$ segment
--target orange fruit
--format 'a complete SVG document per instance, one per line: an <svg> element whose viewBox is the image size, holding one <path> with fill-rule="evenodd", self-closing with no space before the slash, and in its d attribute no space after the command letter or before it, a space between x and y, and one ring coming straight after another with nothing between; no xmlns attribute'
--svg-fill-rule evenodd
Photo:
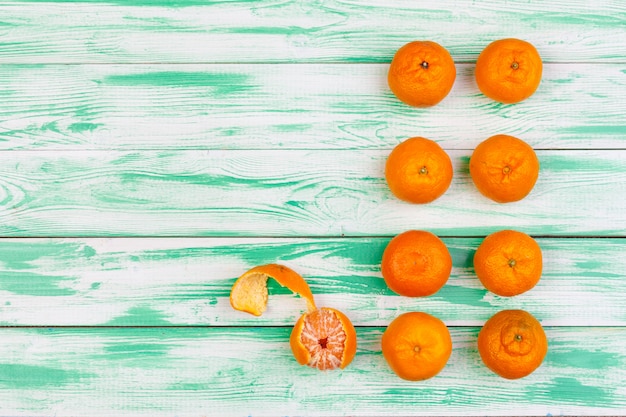
<svg viewBox="0 0 626 417"><path fill-rule="evenodd" d="M521 294L533 288L541 278L542 270L542 254L540 246L533 238L522 232L511 230L504 230L488 235L478 248L474 256L474 268L479 279L486 289L498 295L510 297Z"/></svg>
<svg viewBox="0 0 626 417"><path fill-rule="evenodd" d="M315 310L316 308L311 290L303 277L291 269L283 265L275 264L268 264L255 267L249 270L239 277L234 284L231 290L230 299L231 306L235 309L259 316L266 310L268 298L267 281L270 277L277 281L279 284L302 296L306 301L309 310Z"/></svg>
<svg viewBox="0 0 626 417"><path fill-rule="evenodd" d="M445 244L433 233L425 231L410 230L398 235L391 240L384 251L381 264L383 278L391 290L401 295L411 297L428 296L437 292L447 281L450 275L452 267L452 258Z"/></svg>
<svg viewBox="0 0 626 417"><path fill-rule="evenodd" d="M453 177L453 168L450 158L442 148L434 141L421 137L412 137L397 145L390 154L387 160L385 170L385 177L390 190L397 198L410 203L422 204L431 202L443 195L450 185Z"/></svg>
<svg viewBox="0 0 626 417"><path fill-rule="evenodd" d="M357 339L355 329L348 317L339 311L328 307L324 307L302 315L296 324L290 336L290 346L298 363L316 368L321 370L342 369L350 363L355 356Z"/></svg>
<svg viewBox="0 0 626 417"><path fill-rule="evenodd" d="M294 355L298 363L323 370L339 368L343 368L351 362L356 352L357 338L354 326L346 315L337 310L327 307L317 308L310 288L302 276L286 266L277 264L268 264L255 267L249 270L237 279L231 290L230 298L231 306L235 309L259 316L266 310L268 298L267 281L270 277L274 279L281 285L302 296L307 302L308 311L301 316L296 323L290 337L290 344Z"/></svg>
<svg viewBox="0 0 626 417"><path fill-rule="evenodd" d="M480 331L478 337L478 350L484 364L493 372L507 379L516 379L524 377L530 374L540 366L546 356L548 348L548 342L544 331L538 320L528 312L521 310L505 310L497 313L488 320Z"/></svg>
<svg viewBox="0 0 626 417"><path fill-rule="evenodd" d="M456 69L450 53L443 46L431 41L413 41L402 46L395 54L391 62L388 74L388 85L397 98L409 105L419 107L427 107L435 105L445 98L452 88L456 77Z"/></svg>
<svg viewBox="0 0 626 417"><path fill-rule="evenodd" d="M476 61L475 78L478 86L482 93L494 100L506 104L517 103L531 96L539 86L542 75L542 60L536 48L532 44L519 39L510 38L493 41L480 54Z"/></svg>
<svg viewBox="0 0 626 417"><path fill-rule="evenodd" d="M532 147L525 142L512 136L500 134L488 138L477 146L470 158L469 169L472 180L479 191L485 196L499 203L515 202L521 200L531 192L538 178L540 166L539 161Z"/></svg>
<svg viewBox="0 0 626 417"><path fill-rule="evenodd" d="M390 368L400 377L407 380L415 381L428 379L438 374L445 366L452 352L452 342L448 328L440 319L423 312L409 312L400 315L392 321L382 335L382 353Z"/></svg>

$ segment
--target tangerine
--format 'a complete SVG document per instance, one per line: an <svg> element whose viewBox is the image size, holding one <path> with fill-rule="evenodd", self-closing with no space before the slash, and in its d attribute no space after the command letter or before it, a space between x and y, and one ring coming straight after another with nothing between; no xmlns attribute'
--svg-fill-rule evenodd
<svg viewBox="0 0 626 417"><path fill-rule="evenodd" d="M478 248L473 259L475 271L479 279L486 289L498 295L510 297L521 294L533 288L541 278L542 270L542 254L540 246L533 238L522 232L511 230L503 230L488 235Z"/></svg>
<svg viewBox="0 0 626 417"><path fill-rule="evenodd" d="M402 233L391 239L384 251L381 264L382 275L389 288L400 295L412 297L428 296L434 294L446 283L450 275L452 267L452 258L445 244L433 233L426 231L411 230Z"/></svg>
<svg viewBox="0 0 626 417"><path fill-rule="evenodd" d="M397 98L409 105L419 107L427 107L436 105L446 97L451 90L456 77L456 69L451 54L443 47L434 41L413 41L402 46L395 54L391 62L388 74L388 85Z"/></svg>
<svg viewBox="0 0 626 417"><path fill-rule="evenodd" d="M507 379L516 379L524 377L532 373L541 365L548 351L548 343L546 335L539 321L528 312L521 310L504 310L497 313L488 320L480 331L478 337L478 350L484 364L493 372Z"/></svg>
<svg viewBox="0 0 626 417"><path fill-rule="evenodd" d="M397 145L390 154L387 160L385 168L385 177L390 190L398 198L409 203L423 204L431 202L443 195L450 186L453 175L453 168L450 158L442 148L434 141L421 137L412 137Z"/></svg>
<svg viewBox="0 0 626 417"><path fill-rule="evenodd" d="M280 284L301 295L307 302L308 311L301 316L296 323L290 337L290 345L295 358L301 364L324 370L339 368L343 368L351 362L356 353L357 337L354 327L348 317L340 311L327 307L317 308L310 288L302 276L286 266L277 264L268 264L255 267L249 270L237 279L231 290L230 298L231 306L235 309L259 316L266 310L268 298L267 281L270 277L274 279Z"/></svg>
<svg viewBox="0 0 626 417"><path fill-rule="evenodd" d="M532 147L520 139L507 135L499 134L490 137L478 145L471 156L469 164L470 175L477 189L485 196L499 203L503 203L519 201L528 195L535 185L539 175L540 163Z"/></svg>
<svg viewBox="0 0 626 417"><path fill-rule="evenodd" d="M381 342L383 356L392 370L401 378L412 381L424 380L435 376L444 368L452 352L452 342L448 327L439 319L424 312L409 312L400 315L394 319L383 333Z"/></svg>
<svg viewBox="0 0 626 417"><path fill-rule="evenodd" d="M542 75L542 61L537 49L531 44L520 39L508 38L494 41L483 50L477 58L475 70L475 78L478 86L482 93L493 100L507 104L517 103L531 96L537 89L540 83Z"/></svg>
<svg viewBox="0 0 626 417"><path fill-rule="evenodd" d="M322 370L343 369L352 361L356 352L356 334L355 329L348 317L339 311L328 307L322 308L306 313L300 317L293 329L290 338L290 345L293 353L298 363Z"/></svg>

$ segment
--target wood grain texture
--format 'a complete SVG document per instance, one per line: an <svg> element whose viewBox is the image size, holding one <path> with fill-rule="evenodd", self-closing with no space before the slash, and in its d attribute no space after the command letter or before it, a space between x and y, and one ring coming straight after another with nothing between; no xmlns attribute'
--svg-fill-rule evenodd
<svg viewBox="0 0 626 417"><path fill-rule="evenodd" d="M43 152L16 151L0 153L0 234L4 236L276 236L351 236L394 235L410 228L426 228L440 235L477 236L502 228L517 228L527 233L556 236L578 235L622 236L626 233L625 186L626 158L623 151L540 151L541 174L531 194L522 201L510 204L497 204L479 194L468 175L468 151L450 151L456 173L450 188L437 202L426 205L414 205L401 202L390 193L384 179L384 165L388 151L275 151L247 151Z"/></svg>
<svg viewBox="0 0 626 417"><path fill-rule="evenodd" d="M456 83L450 95L437 107L418 109L405 105L393 96L386 83L388 64L337 65L321 64L247 65L0 65L0 149L90 150L97 149L389 149L408 137L423 136L439 141L444 148L470 150L483 140L497 132L519 136L537 149L626 148L626 102L622 99L626 86L626 64L546 65L541 86L535 95L520 104L501 105L482 95L475 84L472 64L459 64Z"/></svg>
<svg viewBox="0 0 626 417"><path fill-rule="evenodd" d="M447 365L436 378L418 383L400 380L387 366L380 351L381 328L358 328L358 354L346 370L326 373L298 365L292 356L288 343L290 328L102 329L1 329L0 353L0 401L3 413L15 416L50 415L106 415L195 416L250 415L254 416L297 415L323 416L332 415L503 415L515 410L515 415L618 415L626 410L626 356L622 347L626 341L626 330L622 328L547 328L549 352L542 366L527 378L514 381L505 380L486 370L476 351L477 328L451 328L454 349Z"/></svg>
<svg viewBox="0 0 626 417"><path fill-rule="evenodd" d="M601 415L626 415L626 201L626 42L626 3L620 0L429 2L365 0L0 0L0 416L236 416ZM303 300L270 280L268 312L258 318L232 310L228 298L234 279L251 266L280 261L300 272L310 283L318 305L340 308L356 323L359 340L356 360L343 372L323 373L297 365L287 344L291 328L305 306ZM388 369L379 349L383 328L401 312L423 310L443 319L451 330L455 351L441 375L419 384L400 380ZM476 350L476 336L485 319L505 308L522 308L534 314L546 328L550 346L544 365L526 379L507 382L484 368ZM433 297L410 299L390 292L380 274L381 255L391 236L409 229L426 229L441 235L452 253L454 267L448 284ZM542 168L536 188L521 202L499 206L478 194L468 175L469 156L479 142L498 132L519 136L537 149ZM535 235L544 253L544 274L536 288L520 296L502 299L486 291L475 277L471 258L485 234L510 227ZM387 88L386 71L398 47L414 39L433 39L449 49L457 65L458 78L449 97L433 109L414 109L399 102ZM405 138L418 135L437 140L452 157L456 173L450 190L433 204L418 206L399 202L390 194L382 174L389 150ZM472 76L477 55L490 41L514 36L534 43L546 63L540 89L530 99L512 106L499 105L480 94Z"/></svg>
<svg viewBox="0 0 626 417"><path fill-rule="evenodd" d="M479 326L498 310L522 308L532 312L547 326L626 326L626 282L623 278L626 262L622 255L626 249L626 239L577 239L537 238L544 256L544 268L541 281L534 289L515 298L499 297L486 291L475 276L472 259L483 238L443 238L453 258L452 274L446 285L434 296L422 298L400 297L387 288L380 271L380 262L389 238L299 239L228 238L212 239L0 239L0 326L199 326L280 326L293 324L306 307L303 300L270 279L268 309L261 318L232 310L228 298L235 279L252 266L275 262L286 264L304 276L311 286L318 305L335 307L346 313L357 326L385 326L399 314L419 308L440 318L451 326Z"/></svg>
<svg viewBox="0 0 626 417"><path fill-rule="evenodd" d="M431 3L406 0L389 3L382 0L354 1L313 1L287 0L241 1L207 1L193 0L173 1L147 0L75 1L66 2L6 1L0 3L0 54L5 63L169 62L388 62L402 44L415 39L434 39L449 48L454 58L462 61L473 60L490 41L505 37L524 38L536 45L546 62L624 62L626 54L626 6L621 0L585 1L516 2L484 1L463 5L453 0Z"/></svg>

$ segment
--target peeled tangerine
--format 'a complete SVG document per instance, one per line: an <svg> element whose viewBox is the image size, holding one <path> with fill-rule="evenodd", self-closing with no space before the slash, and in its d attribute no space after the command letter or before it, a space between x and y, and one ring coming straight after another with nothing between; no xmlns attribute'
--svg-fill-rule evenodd
<svg viewBox="0 0 626 417"><path fill-rule="evenodd" d="M267 264L250 269L237 279L231 290L230 299L231 304L234 309L259 316L265 311L268 299L267 280L271 277L281 285L302 296L307 302L308 311L302 315L296 323L290 337L290 343L292 351L298 363L322 370L326 370L346 367L354 358L356 351L356 332L349 318L339 311L328 307L317 308L315 304L311 290L305 280L297 273L286 266L275 264Z"/></svg>

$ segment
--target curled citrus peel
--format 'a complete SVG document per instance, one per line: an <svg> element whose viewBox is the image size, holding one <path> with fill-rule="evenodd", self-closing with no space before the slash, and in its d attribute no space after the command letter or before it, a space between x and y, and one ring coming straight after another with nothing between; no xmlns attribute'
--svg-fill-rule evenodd
<svg viewBox="0 0 626 417"><path fill-rule="evenodd" d="M346 367L352 360L356 352L356 331L349 318L339 311L328 307L316 308L312 292L303 277L288 267L277 264L268 264L252 268L239 277L233 285L230 296L231 305L234 309L259 316L266 310L268 298L267 279L272 278L285 287L298 294L306 300L308 311L303 314L296 323L290 337L290 345L293 353L298 363L322 370L327 370Z"/></svg>
<svg viewBox="0 0 626 417"><path fill-rule="evenodd" d="M234 309L259 316L266 310L268 298L267 281L270 277L283 286L298 294L306 300L308 310L313 312L316 308L312 293L304 278L291 269L283 265L275 264L267 264L252 268L239 277L234 284L231 290L230 299L231 305Z"/></svg>

